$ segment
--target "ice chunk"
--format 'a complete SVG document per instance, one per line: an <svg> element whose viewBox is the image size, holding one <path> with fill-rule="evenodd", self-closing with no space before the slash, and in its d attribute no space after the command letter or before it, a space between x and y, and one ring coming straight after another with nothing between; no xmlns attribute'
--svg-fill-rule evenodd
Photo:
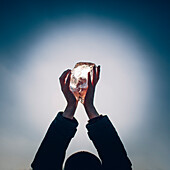
<svg viewBox="0 0 170 170"><path fill-rule="evenodd" d="M84 99L87 91L88 85L87 78L88 80L88 72L90 72L91 78L92 80L93 72L93 67L96 65L93 63L84 62L80 62L78 63L77 63L71 72L70 89L73 93L77 100L81 101L81 103L84 103Z"/></svg>

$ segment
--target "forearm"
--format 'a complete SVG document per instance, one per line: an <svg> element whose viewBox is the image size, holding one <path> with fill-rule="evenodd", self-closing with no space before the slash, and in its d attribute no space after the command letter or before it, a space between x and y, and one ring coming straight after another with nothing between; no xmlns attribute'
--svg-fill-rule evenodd
<svg viewBox="0 0 170 170"><path fill-rule="evenodd" d="M70 141L74 135L76 131L76 128L78 124L76 120L69 120L65 119L62 115L60 112L50 126L45 137L44 138L39 148L34 160L32 164L32 166L34 170L39 170L39 169L43 170L48 169L54 170L52 169L57 169L61 170L65 155L65 152L67 148Z"/></svg>
<svg viewBox="0 0 170 170"><path fill-rule="evenodd" d="M95 107L93 106L95 105L88 105L90 106L85 106L85 110L90 120L91 119L92 119L100 116L97 111Z"/></svg>
<svg viewBox="0 0 170 170"><path fill-rule="evenodd" d="M102 164L105 169L111 169L130 170L131 168L131 163L128 158L127 155L127 154L121 141L115 129L112 124L107 117L108 116L104 116L94 121L92 123L92 121L87 125L88 133L88 134L90 138L93 142L97 150L102 161Z"/></svg>
<svg viewBox="0 0 170 170"><path fill-rule="evenodd" d="M67 104L67 105L62 115L63 115L63 117L71 119L73 119L77 106L76 102L75 104Z"/></svg>

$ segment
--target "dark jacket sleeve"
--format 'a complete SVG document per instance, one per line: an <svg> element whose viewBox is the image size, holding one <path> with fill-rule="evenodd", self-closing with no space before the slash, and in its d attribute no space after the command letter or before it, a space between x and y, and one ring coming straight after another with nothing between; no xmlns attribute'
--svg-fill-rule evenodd
<svg viewBox="0 0 170 170"><path fill-rule="evenodd" d="M101 116L95 120L90 121L87 125L88 133L90 139L91 139L95 146L101 159L103 168L105 170L129 170L133 169L131 167L132 165L128 157L124 147L115 129L110 121L107 116Z"/></svg>
<svg viewBox="0 0 170 170"><path fill-rule="evenodd" d="M33 169L34 170L62 170L62 167L65 156L65 152L67 148L69 143L75 134L77 129L75 128L78 126L78 122L74 119L75 120L72 120L65 118L62 116L62 112L60 112L51 124L40 146L38 150L31 166Z"/></svg>

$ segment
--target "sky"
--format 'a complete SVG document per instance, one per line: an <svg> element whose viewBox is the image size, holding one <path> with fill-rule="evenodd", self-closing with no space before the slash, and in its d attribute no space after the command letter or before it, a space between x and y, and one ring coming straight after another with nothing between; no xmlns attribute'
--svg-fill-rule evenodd
<svg viewBox="0 0 170 170"><path fill-rule="evenodd" d="M59 78L63 71L69 68L72 69L77 62L82 61L93 62L97 65L101 65L101 75L97 87L95 95L95 105L99 113L108 116L116 129L125 147L134 169L141 170L167 170L169 166L170 127L169 123L170 115L170 54L169 50L170 38L170 21L169 1L107 1L95 0L79 1L54 1L36 0L32 1L0 0L0 7L0 106L0 169L7 170L28 170L38 148L50 124L59 111L63 111L66 105L65 99L60 89ZM89 151L97 155L97 152L87 135L86 125L88 120L86 113L81 103L79 103L75 116L79 123L78 130L75 136L69 146L66 154L66 158L75 152L82 150Z"/></svg>

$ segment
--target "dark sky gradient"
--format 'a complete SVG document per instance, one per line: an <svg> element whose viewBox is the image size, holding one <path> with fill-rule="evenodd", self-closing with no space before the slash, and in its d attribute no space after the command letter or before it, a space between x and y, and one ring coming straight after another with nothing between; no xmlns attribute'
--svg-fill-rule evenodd
<svg viewBox="0 0 170 170"><path fill-rule="evenodd" d="M125 1L117 0L109 1L107 0L103 1L99 0L93 1L88 0L86 1L82 1L74 0L76 1L40 0L0 0L0 67L4 66L12 71L18 68L26 59L18 55L31 41L30 36L35 33L36 34L40 28L57 21L59 25L63 20L75 17L86 18L95 17L99 19L111 21L122 24L134 31L141 41L145 41L145 46L147 46L148 50L153 51L155 55L150 56L150 60L155 69L153 71L154 87L155 94L153 94L153 101L150 109L154 116L147 133L154 135L147 138L154 143L158 139L162 138L160 145L164 145L168 149L170 142L170 123L169 125L170 117L170 2L165 0L159 1ZM1 133L3 132L3 128L8 118L5 118L4 113L8 111L8 107L14 104L14 98L10 97L10 92L8 83L10 82L6 76L0 73L1 78L0 99L0 123ZM20 133L24 133L21 129ZM10 105L6 105L7 102ZM20 121L18 124L22 124Z"/></svg>
<svg viewBox="0 0 170 170"><path fill-rule="evenodd" d="M17 51L19 50L29 42L29 36L32 32L36 32L41 27L48 23L55 21L61 22L63 19L75 16L87 17L88 16L95 16L102 19L111 20L120 23L122 23L130 28L143 39L144 39L150 49L158 54L152 58L153 63L156 64L157 70L154 71L157 79L157 90L158 94L154 94L157 99L156 106L160 106L165 113L164 117L167 122L163 122L163 126L168 125L169 115L166 109L168 109L169 101L169 94L168 87L170 86L169 75L170 52L169 48L170 40L170 18L169 5L168 1L105 1L42 1L18 1L0 0L0 7L1 26L0 33L0 61L10 67L17 67L17 63L22 63L23 58L19 58ZM164 102L161 102L163 98Z"/></svg>
<svg viewBox="0 0 170 170"><path fill-rule="evenodd" d="M169 5L168 1L140 1L136 2L130 1L131 2L125 1L87 1L23 1L15 1L1 0L0 10L1 12L1 47L6 47L5 49L11 48L17 43L23 39L23 37L28 36L30 32L34 31L41 26L47 22L51 22L57 20L61 20L64 18L76 15L81 15L85 16L92 15L110 20L110 19L127 25L132 28L141 35L145 39L147 39L148 43L162 55L168 56L168 42L169 38L168 35L170 29L169 22Z"/></svg>

